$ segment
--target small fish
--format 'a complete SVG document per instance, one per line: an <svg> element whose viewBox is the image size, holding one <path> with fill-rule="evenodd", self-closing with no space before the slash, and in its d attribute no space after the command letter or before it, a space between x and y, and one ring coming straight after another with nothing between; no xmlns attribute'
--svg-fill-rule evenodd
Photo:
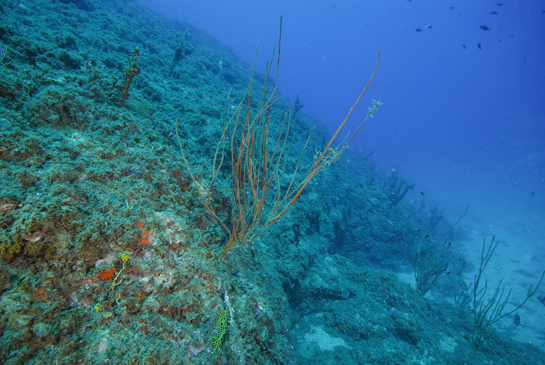
<svg viewBox="0 0 545 365"><path fill-rule="evenodd" d="M521 322L521 318L519 314L517 313L514 318L513 324L517 326L519 326Z"/></svg>
<svg viewBox="0 0 545 365"><path fill-rule="evenodd" d="M465 44L462 44L462 47L465 49L467 49Z"/></svg>
<svg viewBox="0 0 545 365"><path fill-rule="evenodd" d="M534 190L531 194L533 197L535 195L535 191Z"/></svg>
<svg viewBox="0 0 545 365"><path fill-rule="evenodd" d="M503 6L503 3L498 3L497 6Z"/></svg>
<svg viewBox="0 0 545 365"><path fill-rule="evenodd" d="M499 39L499 42L501 42L501 39Z"/></svg>
<svg viewBox="0 0 545 365"><path fill-rule="evenodd" d="M416 28L415 31L418 32L422 32L422 29L418 28Z"/></svg>
<svg viewBox="0 0 545 365"><path fill-rule="evenodd" d="M417 231L419 232L417 233L419 233L423 236L425 235L424 239L425 239L430 236L429 235L426 231L425 231L421 229Z"/></svg>
<svg viewBox="0 0 545 365"><path fill-rule="evenodd" d="M480 51L482 49L481 46L481 45L479 42L477 45Z"/></svg>
<svg viewBox="0 0 545 365"><path fill-rule="evenodd" d="M494 11L493 11L489 13L493 15L498 15L498 12Z"/></svg>
<svg viewBox="0 0 545 365"><path fill-rule="evenodd" d="M544 11L540 14L545 14L545 11Z"/></svg>
<svg viewBox="0 0 545 365"><path fill-rule="evenodd" d="M39 236L30 236L24 237L25 240L31 242L35 242L41 239L42 237L38 235Z"/></svg>
<svg viewBox="0 0 545 365"><path fill-rule="evenodd" d="M456 7L452 6L454 7L450 7L449 10L452 10Z"/></svg>
<svg viewBox="0 0 545 365"><path fill-rule="evenodd" d="M423 197L424 195L424 193L422 191L420 192Z"/></svg>
<svg viewBox="0 0 545 365"><path fill-rule="evenodd" d="M431 29L433 27L432 24L430 24L426 25L427 30L428 29Z"/></svg>
<svg viewBox="0 0 545 365"><path fill-rule="evenodd" d="M489 31L493 28L489 28L489 27L485 25L481 25L480 28L481 29L485 31Z"/></svg>

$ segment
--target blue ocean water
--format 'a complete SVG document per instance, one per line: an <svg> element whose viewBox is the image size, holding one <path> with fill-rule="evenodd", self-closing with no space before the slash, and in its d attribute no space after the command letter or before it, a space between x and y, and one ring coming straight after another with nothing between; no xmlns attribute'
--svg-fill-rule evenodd
<svg viewBox="0 0 545 365"><path fill-rule="evenodd" d="M374 162L386 175L394 167L418 187L412 193L415 199L421 190L449 206L448 214L457 215L468 202L477 209L507 210L521 223L536 220L544 224L544 192L545 90L544 48L545 34L544 2L527 3L518 1L495 2L455 1L451 2L423 1L243 1L234 2L216 1L198 1L181 4L176 1L141 1L145 5L172 18L184 20L204 30L232 48L235 53L252 64L255 52L253 45L260 41L261 70L273 44L278 43L278 18L283 14L282 62L279 83L282 93L294 100L299 93L306 113L321 119L332 132L344 117L368 79L379 50L381 58L377 76L369 90L367 100L353 114L348 126L352 131L366 114L372 96L385 104L351 145L352 150L376 151ZM489 32L479 28L483 25L490 27Z"/></svg>
<svg viewBox="0 0 545 365"><path fill-rule="evenodd" d="M303 364L545 364L545 285L534 291L545 269L544 81L543 50L545 3L444 1L220 1L0 0L0 363ZM328 139L351 108L372 74L380 50L377 73L337 141L373 113L345 151L324 148ZM277 49L280 21L282 25L281 62L274 105L268 104L276 67L275 57L267 85L265 63ZM271 122L253 133L224 124L241 108L240 121ZM279 128L284 117L295 110L296 97L304 107L291 118L290 130ZM298 185L317 164L323 167L311 180ZM286 145L272 147L278 133L285 137ZM254 75L251 101L247 96L250 74ZM251 73L258 42L257 72ZM262 206L257 192L269 194Z"/></svg>
<svg viewBox="0 0 545 365"><path fill-rule="evenodd" d="M254 58L253 44L260 43L261 71L271 45L277 42L278 16L283 15L282 61L279 82L281 92L294 101L298 93L304 106L303 111L321 120L330 131L334 131L367 81L379 50L381 55L377 74L365 97L347 124L352 131L366 115L372 97L385 103L353 141L350 148L365 153L376 151L371 160L385 177L395 170L416 186L405 198L417 206L423 195L444 207L446 217L456 220L469 204L469 211L462 224L470 235L464 247L467 255L477 261L481 252L482 241L496 235L504 242L504 249L497 252L497 271L489 276L495 284L502 278L515 290L515 297L524 299L525 288L545 267L545 1L431 1L421 0L321 1L198 1L182 4L177 1L142 1L146 6L169 17L186 21L210 33L250 64ZM541 329L545 320L544 309L538 302L533 308L540 315ZM535 340L536 332L518 339L524 342ZM528 275L516 275L523 267ZM544 333L537 324L534 330Z"/></svg>

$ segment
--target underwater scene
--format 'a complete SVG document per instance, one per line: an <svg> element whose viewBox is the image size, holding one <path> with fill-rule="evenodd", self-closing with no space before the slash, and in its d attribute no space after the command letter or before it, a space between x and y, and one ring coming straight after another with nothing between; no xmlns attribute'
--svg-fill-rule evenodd
<svg viewBox="0 0 545 365"><path fill-rule="evenodd" d="M194 0L0 0L0 364L355 364L392 365L545 364L545 1L319 0Z"/></svg>

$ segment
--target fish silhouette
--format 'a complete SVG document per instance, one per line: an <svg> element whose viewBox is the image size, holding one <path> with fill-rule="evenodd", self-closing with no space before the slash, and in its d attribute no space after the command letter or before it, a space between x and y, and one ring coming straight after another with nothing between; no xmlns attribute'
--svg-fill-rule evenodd
<svg viewBox="0 0 545 365"><path fill-rule="evenodd" d="M519 314L517 313L514 318L513 324L517 326L519 326L521 322L521 318Z"/></svg>

